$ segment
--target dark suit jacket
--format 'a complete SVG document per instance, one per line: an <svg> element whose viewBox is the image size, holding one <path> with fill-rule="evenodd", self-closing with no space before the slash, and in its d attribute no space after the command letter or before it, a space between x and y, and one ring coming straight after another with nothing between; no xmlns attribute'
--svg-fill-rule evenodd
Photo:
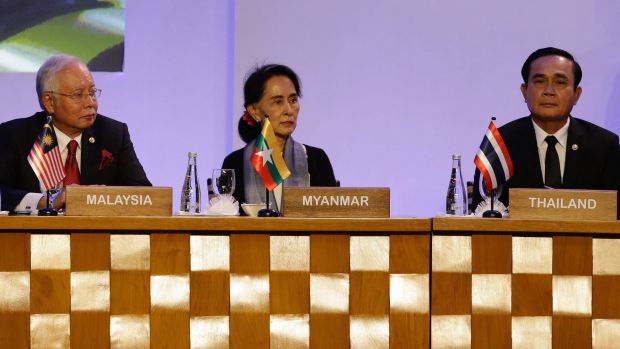
<svg viewBox="0 0 620 349"><path fill-rule="evenodd" d="M327 155L322 149L310 146L304 144L307 152L308 169L310 176L310 186L326 186L330 187L337 186L332 167L329 159ZM236 181L235 188L233 195L239 203L245 203L245 196L243 174L243 169L245 165L243 159L243 154L244 148L241 148L228 155L223 161L222 168L231 169L235 170L235 177Z"/></svg>
<svg viewBox="0 0 620 349"><path fill-rule="evenodd" d="M571 117L568 132L566 155L562 189L620 190L620 148L618 136L611 132L584 120ZM508 188L544 188L544 183L534 129L530 115L513 121L499 128L500 132L510 154L514 167L514 175L503 187L500 199L504 204L509 205ZM479 188L480 172L476 170L474 181L474 204L480 202L481 198L477 188Z"/></svg>
<svg viewBox="0 0 620 349"><path fill-rule="evenodd" d="M91 185L96 184L107 185L149 186L151 185L135 153L126 124L122 123L98 114L92 127L83 132L81 140L81 164L80 183L84 185ZM40 192L39 182L28 161L27 157L45 122L47 115L43 112L39 112L30 117L12 120L0 125L0 187L2 194L2 210L12 210L28 192ZM111 153L114 159L107 167L99 169L103 149ZM94 142L90 143L91 136Z"/></svg>

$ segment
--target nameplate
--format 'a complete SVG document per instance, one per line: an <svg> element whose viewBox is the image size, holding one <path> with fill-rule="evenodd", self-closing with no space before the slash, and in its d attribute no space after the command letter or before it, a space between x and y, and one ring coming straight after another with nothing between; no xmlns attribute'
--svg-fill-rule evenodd
<svg viewBox="0 0 620 349"><path fill-rule="evenodd" d="M509 188L509 204L510 218L525 219L581 220L592 220L615 221L617 218L617 196L616 191L582 190L536 189L525 189Z"/></svg>
<svg viewBox="0 0 620 349"><path fill-rule="evenodd" d="M170 216L172 211L172 188L168 187L141 187L97 186L70 186L66 188L66 197L65 216Z"/></svg>
<svg viewBox="0 0 620 349"><path fill-rule="evenodd" d="M282 212L285 217L346 217L369 218L390 218L390 188L350 188L328 187L283 187L283 208Z"/></svg>

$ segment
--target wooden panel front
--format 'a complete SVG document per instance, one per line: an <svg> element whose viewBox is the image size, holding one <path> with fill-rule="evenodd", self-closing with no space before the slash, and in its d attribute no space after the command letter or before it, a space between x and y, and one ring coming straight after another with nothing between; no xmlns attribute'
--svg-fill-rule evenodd
<svg viewBox="0 0 620 349"><path fill-rule="evenodd" d="M71 346L73 348L110 348L110 318L109 313L99 312L78 312L72 314L70 318L71 328L70 326Z"/></svg>
<svg viewBox="0 0 620 349"><path fill-rule="evenodd" d="M430 263L432 252L429 225L417 220L204 219L78 218L0 217L0 296L0 343L10 348L23 348L50 345L84 347L126 344L130 347L183 347L217 343L216 347L285 347L292 342L297 347L368 347L375 345L396 348L429 347L431 335L436 343L452 343L483 347L549 347L588 347L602 343L617 343L617 329L620 322L620 265L618 252L619 223L522 221L514 220L434 219L435 236L456 236L463 246L452 245L439 271ZM270 239L289 236L306 237L309 242L290 249L272 250ZM290 271L283 262L274 267L274 253L283 253L296 260ZM77 282L90 288L98 297L77 299L83 293ZM299 246L306 247L307 265L298 261ZM252 291L244 287L235 289L232 285L253 285ZM200 238L214 238L200 245Z"/></svg>
<svg viewBox="0 0 620 349"><path fill-rule="evenodd" d="M146 270L110 270L110 313L116 315L125 315L148 314L150 310L150 271Z"/></svg>
<svg viewBox="0 0 620 349"><path fill-rule="evenodd" d="M553 236L553 275L592 275L592 237L564 236Z"/></svg>
<svg viewBox="0 0 620 349"><path fill-rule="evenodd" d="M20 233L2 232L4 233L0 233L0 271L25 271L30 270L30 234Z"/></svg>
<svg viewBox="0 0 620 349"><path fill-rule="evenodd" d="M527 274L512 274L512 314L515 316L550 316L552 313L552 275Z"/></svg>
<svg viewBox="0 0 620 349"><path fill-rule="evenodd" d="M272 271L270 273L270 314L287 314L304 315L310 313L310 273L307 271Z"/></svg>
<svg viewBox="0 0 620 349"><path fill-rule="evenodd" d="M190 344L190 318L189 311L190 301L189 297L190 291L189 277L190 273L190 234L170 234L151 234L151 254L150 258L151 268L151 283L150 338L152 347L187 348Z"/></svg>
<svg viewBox="0 0 620 349"><path fill-rule="evenodd" d="M471 314L471 275L455 273L443 273L433 272L431 278L432 282L431 309L432 315L460 315Z"/></svg>
<svg viewBox="0 0 620 349"><path fill-rule="evenodd" d="M230 290L230 273L227 271L199 271L192 272L190 280L190 311L192 316L224 316L229 314L230 302L229 298Z"/></svg>
<svg viewBox="0 0 620 349"><path fill-rule="evenodd" d="M439 270L433 263L432 282L432 337L440 343L478 348L539 348L598 348L597 343L608 343L617 337L617 327L620 322L620 258L617 251L620 244L620 224L613 222L574 223L541 221L436 218L434 222L433 249L447 237L453 237L458 244L448 246L453 255L462 256L470 247L467 237L471 237L471 270L465 262L469 259L443 261L451 271Z"/></svg>
<svg viewBox="0 0 620 349"><path fill-rule="evenodd" d="M349 273L349 235L330 235L316 234L311 236L310 268L313 273Z"/></svg>
<svg viewBox="0 0 620 349"><path fill-rule="evenodd" d="M483 235L477 234L472 236L472 273L477 274L507 274L511 273L512 264L511 262L512 244L510 235Z"/></svg>
<svg viewBox="0 0 620 349"><path fill-rule="evenodd" d="M471 342L473 348L511 348L511 315L485 315L477 314L472 316L471 321L471 329L472 333Z"/></svg>
<svg viewBox="0 0 620 349"><path fill-rule="evenodd" d="M0 314L0 343L1 343L8 348L29 348L30 342L30 312L14 312L2 311Z"/></svg>
<svg viewBox="0 0 620 349"><path fill-rule="evenodd" d="M426 348L430 347L430 314L401 313L397 312L393 312L390 316L390 348Z"/></svg>
<svg viewBox="0 0 620 349"><path fill-rule="evenodd" d="M30 344L30 283L30 233L8 233L0 233L0 295L4 295L0 299L0 343L9 348L28 348Z"/></svg>
<svg viewBox="0 0 620 349"><path fill-rule="evenodd" d="M407 231L420 222L413 219L404 231L397 228L402 222L381 222L388 231L368 232L363 224L349 232L340 220L313 225L311 231L231 232L204 230L180 232L176 230L153 232L141 230L129 220L128 234L123 231L102 229L91 232L66 228L42 235L34 249L42 256L32 257L30 231L0 231L1 247L7 253L0 256L0 280L10 280L11 288L2 283L0 291L0 343L11 348L27 348L32 345L53 345L75 347L158 347L181 348L206 346L239 348L298 347L330 348L371 347L375 343L396 348L428 346L430 337L429 294L429 223L421 229ZM273 219L284 227L298 224L285 219ZM246 224L244 220L232 218L229 227ZM313 294L311 285L318 285L320 292ZM277 249L269 239L280 239ZM322 228L339 230L325 234ZM340 300L336 304L330 300L331 295ZM208 225L211 220L198 218ZM48 253L58 247L59 253Z"/></svg>
<svg viewBox="0 0 620 349"><path fill-rule="evenodd" d="M310 347L313 348L344 348L342 349L350 348L349 341L349 330L350 326L349 321L349 316L346 314L340 314L320 313L318 314L311 314L310 319L311 326L310 329Z"/></svg>
<svg viewBox="0 0 620 349"><path fill-rule="evenodd" d="M110 234L100 233L73 233L71 236L71 271L109 270L110 264Z"/></svg>
<svg viewBox="0 0 620 349"><path fill-rule="evenodd" d="M110 308L109 304L110 290L109 278L110 262L110 235L105 233L90 234L86 233L72 233L71 238L71 310L70 323L71 347L110 348Z"/></svg>
<svg viewBox="0 0 620 349"><path fill-rule="evenodd" d="M30 273L30 309L31 313L40 314L69 313L70 309L70 270L32 270Z"/></svg>

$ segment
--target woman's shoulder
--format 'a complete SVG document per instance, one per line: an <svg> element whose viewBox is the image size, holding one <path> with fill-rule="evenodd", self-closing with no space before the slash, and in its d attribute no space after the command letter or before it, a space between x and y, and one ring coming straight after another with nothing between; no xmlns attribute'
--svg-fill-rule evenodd
<svg viewBox="0 0 620 349"><path fill-rule="evenodd" d="M233 165L242 165L243 161L243 152L244 148L240 148L240 149L234 151L229 154L225 157L223 162L224 168L229 168Z"/></svg>
<svg viewBox="0 0 620 349"><path fill-rule="evenodd" d="M337 184L331 163L328 156L324 150L320 148L311 146L304 144L307 153L308 163L308 167L310 174L311 182L311 186L336 186Z"/></svg>
<svg viewBox="0 0 620 349"><path fill-rule="evenodd" d="M309 158L312 157L324 158L328 158L328 157L325 151L321 148L316 147L305 144L303 144L306 149L307 154Z"/></svg>

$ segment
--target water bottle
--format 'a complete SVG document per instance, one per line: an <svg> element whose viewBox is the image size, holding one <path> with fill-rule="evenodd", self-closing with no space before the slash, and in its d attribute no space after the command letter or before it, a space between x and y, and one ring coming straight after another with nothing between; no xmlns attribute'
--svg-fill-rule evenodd
<svg viewBox="0 0 620 349"><path fill-rule="evenodd" d="M196 160L197 156L197 152L188 152L188 163L185 178L182 189L180 211L191 214L200 213L201 211L201 198L200 187L197 172Z"/></svg>
<svg viewBox="0 0 620 349"><path fill-rule="evenodd" d="M450 180L446 200L446 212L447 214L463 216L467 214L467 194L461 172L461 162L460 164L461 156L455 153L452 157L452 166Z"/></svg>

